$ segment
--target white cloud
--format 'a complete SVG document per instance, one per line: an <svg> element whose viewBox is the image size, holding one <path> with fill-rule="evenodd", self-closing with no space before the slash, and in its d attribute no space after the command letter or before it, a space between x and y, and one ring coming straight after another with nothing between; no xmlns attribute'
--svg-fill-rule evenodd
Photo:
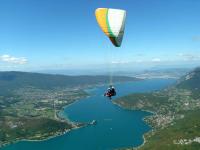
<svg viewBox="0 0 200 150"><path fill-rule="evenodd" d="M150 61L157 63L155 62L161 62L161 59L159 58L154 58Z"/></svg>
<svg viewBox="0 0 200 150"><path fill-rule="evenodd" d="M14 64L25 64L29 61L24 57L15 57L10 55L4 54L6 55L0 55L0 61L1 61Z"/></svg>

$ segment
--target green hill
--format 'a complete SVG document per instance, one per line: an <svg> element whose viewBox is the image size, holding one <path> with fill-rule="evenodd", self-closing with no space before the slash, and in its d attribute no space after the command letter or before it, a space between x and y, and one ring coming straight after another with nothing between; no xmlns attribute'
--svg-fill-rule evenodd
<svg viewBox="0 0 200 150"><path fill-rule="evenodd" d="M12 72L0 72L0 95L10 94L13 90L26 87L32 87L50 90L48 89L63 88L69 88L82 87L90 85L104 84L109 82L109 76L85 76L87 75L81 76L76 76L58 75L42 74L38 73L20 72L10 71ZM123 82L132 81L139 80L133 77L119 76L114 76L113 78L113 82Z"/></svg>
<svg viewBox="0 0 200 150"><path fill-rule="evenodd" d="M200 149L200 116L199 118L200 110L200 68L196 68L195 70L182 77L175 85L167 89L160 91L149 93L139 93L133 94L120 98L113 102L118 105L125 108L130 109L137 109L149 111L154 112L152 116L145 118L145 121L152 126L153 130L145 134L145 143L140 147L136 150L195 150ZM132 149L137 149L135 148L129 148Z"/></svg>
<svg viewBox="0 0 200 150"><path fill-rule="evenodd" d="M179 88L194 89L192 90L196 89L194 90L200 89L200 67L198 68L197 68L193 71L189 73L185 76L180 79L177 85L178 89Z"/></svg>

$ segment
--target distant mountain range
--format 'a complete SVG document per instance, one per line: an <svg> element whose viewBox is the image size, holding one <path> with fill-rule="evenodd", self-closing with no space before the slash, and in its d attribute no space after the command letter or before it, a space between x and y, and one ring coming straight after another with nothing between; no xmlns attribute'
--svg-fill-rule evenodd
<svg viewBox="0 0 200 150"><path fill-rule="evenodd" d="M113 69L113 74L121 76L136 76L142 78L164 78L164 76L175 78L178 78L182 76L186 73L192 70L191 67L185 68L181 67L173 68L168 67L170 68L158 68L142 69L136 70L138 69L132 70L134 69L127 69L127 68L119 70ZM109 75L109 71L108 73L107 69L101 69L97 70L93 69L87 70L45 70L35 71L39 73L54 74L71 75Z"/></svg>
<svg viewBox="0 0 200 150"><path fill-rule="evenodd" d="M62 87L67 88L71 88L84 86L102 84L108 84L109 82L109 76L82 76L73 76L61 75L43 74L39 73L21 72L11 71L9 72L0 72L0 94L4 94L15 89L23 88L27 86L32 87L43 89L47 89L62 88ZM135 81L140 79L138 79L133 77L119 76L114 76L113 78L113 82L120 82Z"/></svg>
<svg viewBox="0 0 200 150"><path fill-rule="evenodd" d="M156 78L173 78L177 79L183 76L188 72L192 70L188 68L166 68L164 69L152 69L143 71L135 74L134 77L145 79Z"/></svg>
<svg viewBox="0 0 200 150"><path fill-rule="evenodd" d="M194 70L190 72L186 75L182 77L179 81L177 85L177 87L182 88L184 88L196 90L200 89L200 67L199 67Z"/></svg>

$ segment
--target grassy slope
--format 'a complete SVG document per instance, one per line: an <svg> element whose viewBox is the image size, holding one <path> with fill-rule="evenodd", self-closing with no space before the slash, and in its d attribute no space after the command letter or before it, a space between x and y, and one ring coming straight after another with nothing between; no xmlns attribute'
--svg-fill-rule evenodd
<svg viewBox="0 0 200 150"><path fill-rule="evenodd" d="M16 140L25 139L34 140L38 140L47 138L47 137L55 135L55 133L60 133L64 132L64 131L72 128L73 127L72 124L65 122L63 122L46 118L3 118L2 120L1 118L0 129L0 145L4 143L4 144L7 143L12 142Z"/></svg>
<svg viewBox="0 0 200 150"><path fill-rule="evenodd" d="M185 117L182 119L175 121L175 123L174 124L163 129L157 130L152 136L148 137L148 135L146 135L147 139L147 142L143 145L145 146L140 147L139 150L196 150L200 149L200 144L195 142L194 142L191 144L186 145L174 144L173 142L174 140L187 139L193 139L196 137L200 137L200 120L199 113L200 115L200 110L192 110L194 111L189 111L185 112Z"/></svg>
<svg viewBox="0 0 200 150"><path fill-rule="evenodd" d="M173 88L158 92L151 93L135 94L130 95L123 97L113 102L123 107L130 109L141 109L155 112L157 114L147 119L147 120L154 128L154 130L150 132L145 135L146 143L142 146L136 149L141 150L196 150L200 149L200 143L194 142L187 144L174 144L174 141L182 140L183 139L192 140L196 138L196 137L200 137L200 68L197 69L185 76L181 78L177 84ZM166 120L159 125L155 120L158 120L164 118ZM166 118L168 117L172 120L168 121ZM184 104L188 103L188 105Z"/></svg>

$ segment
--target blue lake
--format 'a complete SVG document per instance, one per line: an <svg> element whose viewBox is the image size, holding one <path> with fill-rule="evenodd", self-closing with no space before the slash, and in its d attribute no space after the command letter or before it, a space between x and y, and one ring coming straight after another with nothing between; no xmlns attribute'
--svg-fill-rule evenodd
<svg viewBox="0 0 200 150"><path fill-rule="evenodd" d="M110 100L104 97L103 94L107 88L106 86L86 90L91 94L91 97L81 100L65 108L64 112L62 112L62 115L69 118L70 120L80 122L88 122L93 120L97 120L97 124L75 130L72 131L64 135L50 139L45 141L33 142L24 141L13 144L0 149L1 150L66 150L108 150L117 148L128 147L133 147L141 145L143 142L143 134L147 132L151 129L142 119L146 116L151 115L150 113L142 111L136 111L126 110L112 104ZM126 95L131 93L142 92L148 92L158 90L169 86L176 81L172 79L152 79L150 80L139 81L135 82L123 83L115 85L117 91L117 95L114 99L118 97Z"/></svg>

